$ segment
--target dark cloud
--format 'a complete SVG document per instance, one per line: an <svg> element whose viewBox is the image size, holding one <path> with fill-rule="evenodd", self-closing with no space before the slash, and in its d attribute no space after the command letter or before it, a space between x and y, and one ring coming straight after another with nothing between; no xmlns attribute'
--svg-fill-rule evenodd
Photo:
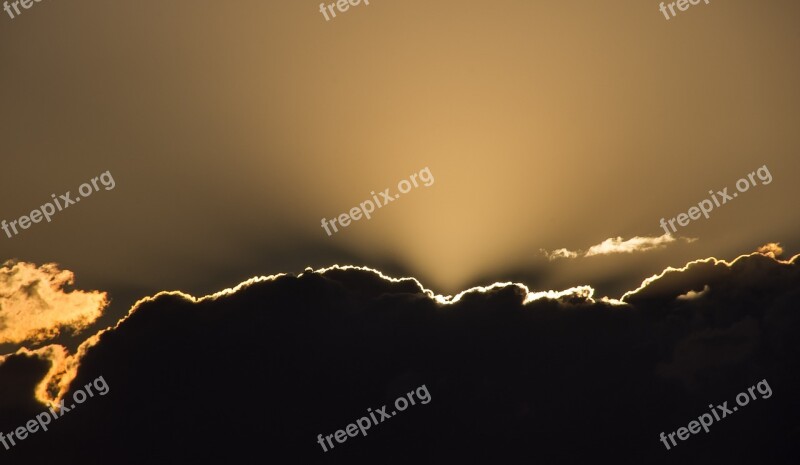
<svg viewBox="0 0 800 465"><path fill-rule="evenodd" d="M530 293L523 285L503 285L471 290L449 300L435 295L413 279L391 279L369 269L346 267L254 279L235 289L197 300L181 293L164 293L141 301L125 320L81 347L80 366L66 396L102 375L110 387L109 395L92 398L57 421L47 433L36 433L3 455L13 463L240 463L254 460L279 463L608 463L621 464L796 463L800 436L798 392L800 355L797 256L787 262L756 253L728 263L712 259L694 262L651 279L620 301L595 300L590 287L549 294ZM708 411L708 403L720 404L766 378L774 396L756 401L667 452L658 434L672 432ZM424 383L433 399L426 405L417 405L326 453L316 442L317 434L331 434ZM21 354L9 357L0 369L3 380L20 380L20 389L3 388L8 395L19 397L19 405L31 405L33 377L46 371L40 360ZM10 410L4 402L5 432L33 417L30 409ZM691 299L678 297L706 289Z"/></svg>
<svg viewBox="0 0 800 465"><path fill-rule="evenodd" d="M0 418L0 431L8 431L18 425L12 420L24 418L28 418L34 414L41 408L41 404L36 401L33 395L37 386L47 373L50 365L48 361L34 355L22 353L3 357L0 366L0 410L3 414Z"/></svg>

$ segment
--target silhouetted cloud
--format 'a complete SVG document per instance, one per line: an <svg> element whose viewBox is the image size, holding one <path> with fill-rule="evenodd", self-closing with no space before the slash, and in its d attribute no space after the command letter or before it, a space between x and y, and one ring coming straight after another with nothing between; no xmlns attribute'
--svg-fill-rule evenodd
<svg viewBox="0 0 800 465"><path fill-rule="evenodd" d="M10 362L41 374L46 361L48 394L69 401L72 392L101 375L110 387L109 395L88 401L45 434L37 434L5 453L12 461L137 464L157 456L164 463L237 463L253 456L282 463L438 463L536 460L547 463L791 463L798 450L797 368L800 364L798 256L784 261L757 252L731 261L702 259L647 279L622 299L594 299L591 286L540 292L512 282L472 288L453 296L437 295L412 278L395 279L364 267L339 267L257 278L202 299L178 292L165 292L139 301L119 324L94 336L72 357L52 347L8 356L0 368L0 377ZM764 378L768 380L775 396L753 404L710 434L696 436L667 452L659 440L659 432L675 430L707 409L707 403L724 401ZM424 383L433 401L397 416L326 453L316 444L317 435L332 433ZM30 411L0 411L4 432L30 419ZM31 379L18 376L32 390L17 403L29 406L34 395Z"/></svg>

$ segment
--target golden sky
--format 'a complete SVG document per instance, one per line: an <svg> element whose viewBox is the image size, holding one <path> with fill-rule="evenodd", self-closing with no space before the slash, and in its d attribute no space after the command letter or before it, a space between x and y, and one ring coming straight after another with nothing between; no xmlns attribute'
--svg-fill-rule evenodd
<svg viewBox="0 0 800 465"><path fill-rule="evenodd" d="M655 1L466 2L462 1L374 0L326 22L314 1L218 3L202 0L144 5L140 2L41 2L16 19L0 18L0 128L4 181L0 189L0 215L10 221L104 170L113 172L118 187L12 239L0 235L0 255L33 263L56 262L77 273L86 289L184 289L198 293L211 292L253 276L349 262L403 270L440 292L453 294L468 285L519 276L535 289L608 284L607 292L633 288L645 276L701 256L733 257L778 240L792 253L797 252L799 113L800 4L792 1L711 1L666 22ZM651 252L549 262L539 249L586 250L610 238L659 237L659 219L673 217L764 164L775 178L678 232L688 239ZM427 166L435 177L435 185L413 192L329 238L320 227L320 219L336 216Z"/></svg>

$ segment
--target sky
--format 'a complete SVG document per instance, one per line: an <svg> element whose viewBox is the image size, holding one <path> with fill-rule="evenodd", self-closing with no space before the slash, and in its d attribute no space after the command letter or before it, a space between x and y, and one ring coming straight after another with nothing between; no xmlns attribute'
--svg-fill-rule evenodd
<svg viewBox="0 0 800 465"><path fill-rule="evenodd" d="M13 18L0 10L0 158L4 175L0 188L0 221L12 222L68 192L81 200L16 234L0 235L0 354L44 350L37 357L70 373L101 332L131 313L137 300L176 290L200 298L260 276L293 276L338 265L359 265L395 278L414 278L436 305L476 286L512 283L485 291L501 296L518 286L563 297L590 288L592 304L633 306L626 297L668 269L684 270L693 261L753 257L794 269L800 248L799 184L800 66L800 4L789 0L701 2L667 20L656 2L567 0L558 2L499 0L494 2L373 0L326 20L315 1L222 3L179 0L151 6L129 1L56 2L44 0ZM414 177L421 179L427 179L361 219L328 235L323 224ZM376 292L382 281L356 273L346 295ZM692 277L670 296L706 294L707 279ZM793 296L798 283L787 277L775 295ZM286 308L299 308L292 289L278 291ZM738 283L745 292L765 292L752 276ZM19 376L42 379L37 371L21 362ZM270 307L270 293L242 299ZM37 405L33 393L25 391L23 404ZM227 338L201 339L215 348ZM681 213L697 217L681 226Z"/></svg>

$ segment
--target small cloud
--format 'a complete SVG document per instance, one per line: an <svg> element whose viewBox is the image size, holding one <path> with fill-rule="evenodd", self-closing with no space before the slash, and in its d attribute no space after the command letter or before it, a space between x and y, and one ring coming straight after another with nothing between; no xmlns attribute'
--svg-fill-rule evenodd
<svg viewBox="0 0 800 465"><path fill-rule="evenodd" d="M696 238L677 238L669 234L665 234L657 237L646 237L634 236L633 238L625 240L621 237L609 238L599 244L592 246L586 251L580 250L572 251L565 248L557 249L551 252L541 249L541 252L551 261L563 258L572 258L625 253L643 252L666 247L667 245L680 240L689 243L696 241Z"/></svg>
<svg viewBox="0 0 800 465"><path fill-rule="evenodd" d="M77 332L86 328L100 317L108 304L107 293L96 291L82 291L78 290L66 291L65 287L74 284L74 274L68 270L61 270L55 263L45 264L37 268L35 264L9 261L0 266L0 343L19 343L27 341L46 341L57 336L65 329Z"/></svg>
<svg viewBox="0 0 800 465"><path fill-rule="evenodd" d="M611 238L607 239L600 244L593 246L586 252L585 256L603 255L619 253L627 253L642 252L662 248L678 239L668 233L658 237L642 237L636 236L627 240L623 240L622 237Z"/></svg>
<svg viewBox="0 0 800 465"><path fill-rule="evenodd" d="M575 258L579 255L577 252L571 251L565 248L560 248L562 249L557 249L551 252L547 252L544 248L539 250L551 261L558 259L565 258Z"/></svg>
<svg viewBox="0 0 800 465"><path fill-rule="evenodd" d="M775 258L780 257L784 251L780 244L781 243L768 243L758 248L756 252Z"/></svg>
<svg viewBox="0 0 800 465"><path fill-rule="evenodd" d="M691 290L684 294L679 295L676 300L693 300L701 297L707 293L711 288L706 284L702 290L698 292Z"/></svg>

